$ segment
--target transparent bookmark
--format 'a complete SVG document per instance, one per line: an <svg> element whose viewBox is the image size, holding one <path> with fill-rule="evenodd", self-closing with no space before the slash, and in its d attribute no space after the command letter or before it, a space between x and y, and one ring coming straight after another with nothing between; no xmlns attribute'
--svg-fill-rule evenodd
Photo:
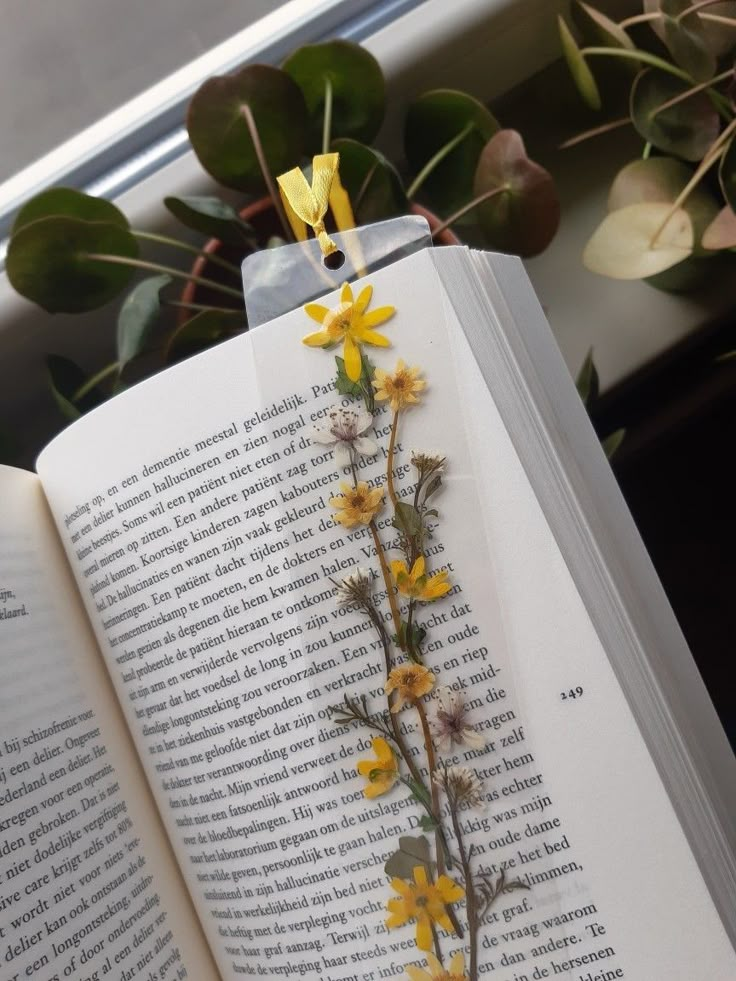
<svg viewBox="0 0 736 981"><path fill-rule="evenodd" d="M242 262L243 288L249 328L254 328L340 287L343 283L353 281L432 245L430 230L425 218L418 216L407 216L344 231L331 236L338 249L325 258L316 238L253 253Z"/></svg>

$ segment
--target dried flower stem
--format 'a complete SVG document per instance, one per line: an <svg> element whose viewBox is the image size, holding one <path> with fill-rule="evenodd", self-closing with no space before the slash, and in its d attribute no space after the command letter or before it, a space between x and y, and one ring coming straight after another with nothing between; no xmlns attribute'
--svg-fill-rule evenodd
<svg viewBox="0 0 736 981"><path fill-rule="evenodd" d="M386 588L394 625L396 635L400 637L401 621L396 598L396 594L389 569L387 564L384 550L378 534L378 530L374 520L369 524ZM391 668L387 667L387 675Z"/></svg>
<svg viewBox="0 0 736 981"><path fill-rule="evenodd" d="M479 926L477 904L469 856L464 843L455 800L451 797L449 800L451 819L460 854L460 860L465 882L466 910L468 927L470 952L468 981L478 981L478 968L477 963L478 949L478 930Z"/></svg>

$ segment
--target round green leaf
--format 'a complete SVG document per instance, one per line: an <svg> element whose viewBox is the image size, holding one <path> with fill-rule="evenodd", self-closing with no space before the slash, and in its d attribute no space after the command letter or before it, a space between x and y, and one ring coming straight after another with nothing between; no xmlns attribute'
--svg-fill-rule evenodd
<svg viewBox="0 0 736 981"><path fill-rule="evenodd" d="M408 203L399 175L390 162L379 152L356 141L347 138L333 141L332 148L340 153L340 175L341 181L349 196L357 224L362 225L407 213Z"/></svg>
<svg viewBox="0 0 736 981"><path fill-rule="evenodd" d="M736 43L736 28L730 27L721 23L701 21L704 34L711 52L718 57L730 51ZM693 5L693 0L678 0L677 4L668 6L660 0L644 0L644 13L661 13L658 18L650 22L650 26L662 41L666 43L665 26L663 10L668 11L671 16L673 10L680 11ZM736 18L736 2L732 0L724 0L723 3L714 4L707 8L707 12L721 16Z"/></svg>
<svg viewBox="0 0 736 981"><path fill-rule="evenodd" d="M682 161L669 157L651 157L633 161L624 167L616 176L609 191L608 210L615 211L631 204L646 202L658 202L673 203L693 175L692 169ZM702 182L692 190L682 206L692 220L695 244L694 255L702 254L700 243L703 234L718 212L718 202Z"/></svg>
<svg viewBox="0 0 736 981"><path fill-rule="evenodd" d="M88 222L76 218L55 216L37 220L21 228L11 239L6 259L6 268L11 284L21 294L52 313L61 312L78 313L98 308L113 298L128 284L134 270L128 266L89 258L90 254L101 254L132 258L138 255L137 241L128 230L110 222Z"/></svg>
<svg viewBox="0 0 736 981"><path fill-rule="evenodd" d="M594 77L571 32L562 16L558 14L558 25L560 38L564 55L574 82L582 98L589 107L595 110L599 110L602 104L600 94Z"/></svg>
<svg viewBox="0 0 736 981"><path fill-rule="evenodd" d="M728 206L721 210L703 234L702 244L705 249L716 250L736 248L736 213Z"/></svg>
<svg viewBox="0 0 736 981"><path fill-rule="evenodd" d="M663 152L691 161L700 161L718 135L720 126L718 114L705 92L699 92L665 109L660 106L691 88L686 82L657 69L650 69L641 73L632 86L630 100L630 111L633 124L642 137Z"/></svg>
<svg viewBox="0 0 736 981"><path fill-rule="evenodd" d="M593 272L616 279L629 280L643 279L661 272L690 257L693 246L693 230L690 218L684 210L678 209L673 214L669 203L641 203L629 205L609 214L591 237L583 252L583 264Z"/></svg>
<svg viewBox="0 0 736 981"><path fill-rule="evenodd" d="M690 0L661 0L662 20L665 42L675 63L685 70L695 81L705 81L711 78L715 73L717 62L706 36L703 22L698 13L694 11L682 18L677 16L693 4Z"/></svg>
<svg viewBox="0 0 736 981"><path fill-rule="evenodd" d="M241 219L237 211L223 200L213 196L197 196L177 197L169 196L164 199L164 205L183 225L203 234L239 248L254 241L255 234L250 225Z"/></svg>
<svg viewBox="0 0 736 981"><path fill-rule="evenodd" d="M164 352L164 360L169 364L191 356L211 346L224 338L243 323L243 312L233 311L232 315L220 311L209 310L198 313L177 328L170 336Z"/></svg>
<svg viewBox="0 0 736 981"><path fill-rule="evenodd" d="M498 188L500 192L477 206L479 222L491 247L527 257L537 254L545 249L555 235L560 220L560 205L554 181L546 170L528 158L522 137L517 131L504 129L494 135L482 151L474 180L474 195L479 196Z"/></svg>
<svg viewBox="0 0 736 981"><path fill-rule="evenodd" d="M572 10L574 20L585 38L590 39L590 43L599 46L622 48L633 50L635 46L625 30L603 13L581 0L575 0Z"/></svg>
<svg viewBox="0 0 736 981"><path fill-rule="evenodd" d="M736 211L736 138L728 144L726 151L723 156L719 168L719 178L724 197L732 209Z"/></svg>
<svg viewBox="0 0 736 981"><path fill-rule="evenodd" d="M356 44L341 39L301 47L286 60L283 67L300 88L305 100L309 117L309 144L314 151L321 149L323 129L327 80L332 87L332 111L331 134L333 138L345 137L368 143L374 139L382 123L385 110L385 81L379 63L368 51Z"/></svg>
<svg viewBox="0 0 736 981"><path fill-rule="evenodd" d="M188 132L193 148L203 167L217 180L226 186L258 194L263 193L265 186L255 147L243 110L245 106L250 108L268 167L274 176L295 166L304 152L307 120L306 106L301 91L289 75L279 69L263 65L249 65L233 75L211 78L202 85L190 102L187 119Z"/></svg>
<svg viewBox="0 0 736 981"><path fill-rule="evenodd" d="M89 195L72 188L60 187L43 191L29 200L17 213L11 232L11 236L28 224L39 219L55 216L67 216L89 221L110 222L122 228L128 229L129 224L124 214L110 201Z"/></svg>
<svg viewBox="0 0 736 981"><path fill-rule="evenodd" d="M441 155L445 148L454 141L458 141L454 147L438 161L421 185L421 195L427 197L440 209L449 213L459 209L472 195L473 180L479 157L484 145L500 129L497 120L483 104L466 93L447 89L439 89L424 93L409 106L405 123L404 142L406 156L412 171L416 174L422 171L429 162Z"/></svg>
<svg viewBox="0 0 736 981"><path fill-rule="evenodd" d="M117 353L120 370L142 351L150 332L160 313L160 290L171 282L171 277L167 275L159 275L145 279L136 285L126 298L119 312L117 324Z"/></svg>

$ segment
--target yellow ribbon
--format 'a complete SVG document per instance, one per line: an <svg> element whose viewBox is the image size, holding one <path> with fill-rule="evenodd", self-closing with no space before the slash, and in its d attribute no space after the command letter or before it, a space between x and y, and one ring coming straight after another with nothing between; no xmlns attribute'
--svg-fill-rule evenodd
<svg viewBox="0 0 736 981"><path fill-rule="evenodd" d="M277 179L286 215L298 241L305 241L307 237L306 226L312 227L318 240L323 257L337 251L337 246L325 231L324 219L329 205L332 209L339 230L355 227L348 196L341 185L338 172L339 153L314 155L311 187L301 169L297 167L281 175Z"/></svg>

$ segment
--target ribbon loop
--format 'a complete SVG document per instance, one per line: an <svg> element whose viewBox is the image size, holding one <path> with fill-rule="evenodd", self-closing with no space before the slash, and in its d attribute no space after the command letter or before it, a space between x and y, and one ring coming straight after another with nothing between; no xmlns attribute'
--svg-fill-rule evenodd
<svg viewBox="0 0 736 981"><path fill-rule="evenodd" d="M277 179L281 195L291 224L297 238L302 241L306 236L305 224L314 230L324 257L338 250L337 246L325 231L324 219L330 202L330 191L339 163L339 153L317 154L313 159L312 182L310 186L302 170L297 167L281 175Z"/></svg>

